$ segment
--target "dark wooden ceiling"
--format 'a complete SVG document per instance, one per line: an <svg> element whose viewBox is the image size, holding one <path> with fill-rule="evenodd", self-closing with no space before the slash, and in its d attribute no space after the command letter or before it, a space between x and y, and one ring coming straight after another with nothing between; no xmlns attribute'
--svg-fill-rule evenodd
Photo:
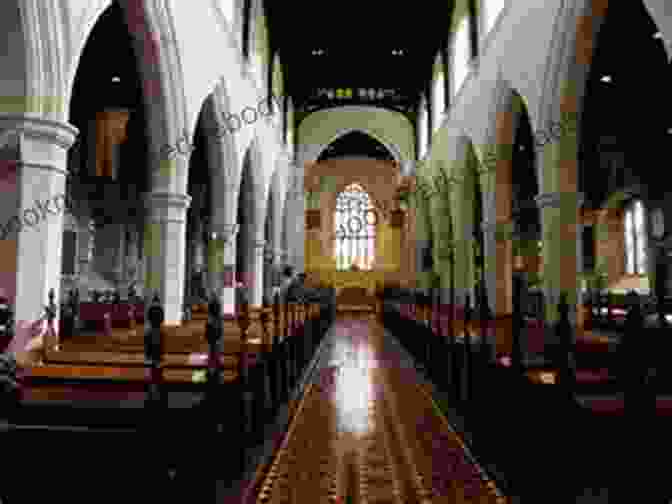
<svg viewBox="0 0 672 504"><path fill-rule="evenodd" d="M391 108L412 114L417 105L421 91L426 88L431 80L432 67L438 50L446 44L452 12L452 2L418 2L410 4L392 4L378 0L345 0L331 5L305 0L286 2L266 0L265 5L272 53L279 52L286 80L286 91L292 98L299 112L312 102L311 112L316 108L353 103L352 100L322 99L315 103L315 95L321 89L352 88L357 102L359 88L394 90L395 96L374 100L374 104Z"/></svg>

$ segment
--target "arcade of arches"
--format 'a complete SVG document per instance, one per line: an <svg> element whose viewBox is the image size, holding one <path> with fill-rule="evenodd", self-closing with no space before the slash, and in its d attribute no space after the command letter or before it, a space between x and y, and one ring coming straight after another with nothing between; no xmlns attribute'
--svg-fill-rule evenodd
<svg viewBox="0 0 672 504"><path fill-rule="evenodd" d="M384 56L366 56L386 73L365 72L366 64L348 66L350 49L308 44L298 50L283 24L292 16L261 0L221 0L202 2L126 0L1 1L0 24L7 49L0 58L0 170L2 224L0 290L13 312L13 332L4 350L26 366L37 365L48 348L101 355L110 350L95 338L109 332L95 292L136 292L139 306L148 307L156 295L164 313L163 325L191 351L190 337L205 341L186 313L207 303L211 295L220 303L225 330L240 335L237 320L243 306L260 318L265 303L284 291L283 273L288 265L306 276L306 288L334 289L336 301L351 306L344 293L366 293L357 301L372 308L384 289L432 293L441 307L453 302L459 319L467 301L486 304L496 329L486 335L496 354L511 352L515 278L524 278L528 294L543 301L534 315L546 329L541 345L553 345L561 293L567 296L570 323L576 337L589 331L591 317L585 303L593 289L611 292L617 301L632 289L646 301L672 298L672 206L664 157L672 132L669 97L672 18L665 16L666 0L567 0L563 2L458 0L422 12L437 40L413 42L407 37ZM53 288L58 327L73 288L91 317L91 340L80 348L57 333L34 331ZM338 62L342 78L305 76L299 69L321 59ZM386 77L415 72L418 76L389 83ZM262 339L262 327L253 326L250 335Z"/></svg>

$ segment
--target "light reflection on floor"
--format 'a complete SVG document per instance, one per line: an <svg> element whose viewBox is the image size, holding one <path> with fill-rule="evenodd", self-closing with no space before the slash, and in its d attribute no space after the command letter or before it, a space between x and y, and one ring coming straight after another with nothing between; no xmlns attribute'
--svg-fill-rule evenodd
<svg viewBox="0 0 672 504"><path fill-rule="evenodd" d="M352 434L356 439L370 432L370 427L368 410L370 401L374 398L370 370L375 364L374 353L366 337L368 324L356 321L351 321L345 325L347 337L336 339L331 358L331 365L338 366L339 371L336 375L333 397L337 409L339 430L345 434Z"/></svg>

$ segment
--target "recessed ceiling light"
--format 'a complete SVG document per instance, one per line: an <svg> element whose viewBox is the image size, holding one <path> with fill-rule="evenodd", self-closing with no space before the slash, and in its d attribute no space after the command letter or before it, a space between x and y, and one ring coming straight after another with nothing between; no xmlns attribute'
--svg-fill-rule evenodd
<svg viewBox="0 0 672 504"><path fill-rule="evenodd" d="M662 39L663 37L661 32L659 31L653 35L654 40L655 39Z"/></svg>
<svg viewBox="0 0 672 504"><path fill-rule="evenodd" d="M113 78L112 76L112 82L113 82L117 83L121 81L121 80L118 76L114 76Z"/></svg>
<svg viewBox="0 0 672 504"><path fill-rule="evenodd" d="M667 132L668 134L672 134L672 128L668 128Z"/></svg>
<svg viewBox="0 0 672 504"><path fill-rule="evenodd" d="M600 79L602 83L603 82L608 83L612 82L612 77L607 75L605 75Z"/></svg>

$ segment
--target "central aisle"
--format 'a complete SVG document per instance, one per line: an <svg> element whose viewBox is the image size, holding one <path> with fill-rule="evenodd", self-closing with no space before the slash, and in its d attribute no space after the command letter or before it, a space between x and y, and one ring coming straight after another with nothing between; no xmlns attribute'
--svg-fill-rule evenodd
<svg viewBox="0 0 672 504"><path fill-rule="evenodd" d="M391 338L378 322L366 320L337 320L315 381L310 383L283 445L276 455L257 498L257 503L328 503L413 504L474 502L483 503L504 503L505 499L495 494L494 485L483 480L477 467L471 463L459 440L436 410L431 400L419 387L415 370L401 365L401 356L393 346L384 344L384 338Z"/></svg>

